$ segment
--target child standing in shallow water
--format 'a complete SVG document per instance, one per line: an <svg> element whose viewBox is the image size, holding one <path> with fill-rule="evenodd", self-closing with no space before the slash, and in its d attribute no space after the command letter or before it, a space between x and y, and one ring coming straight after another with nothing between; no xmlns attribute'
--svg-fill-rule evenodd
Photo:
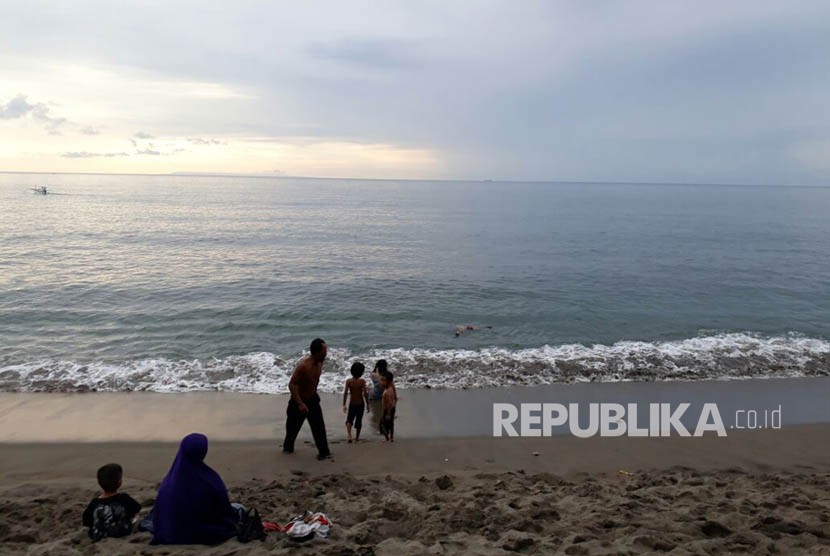
<svg viewBox="0 0 830 556"><path fill-rule="evenodd" d="M381 431L384 435L387 442L394 442L394 426L395 412L397 400L397 396L394 384L394 377L392 373L388 371L381 375L381 383L384 390L382 397L383 416L381 422Z"/></svg>
<svg viewBox="0 0 830 556"><path fill-rule="evenodd" d="M355 431L354 442L359 441L360 432L362 427L362 419L365 411L369 411L368 400L368 390L366 382L362 377L365 371L365 366L359 362L354 362L351 368L352 377L346 380L343 396L343 411L347 414L346 427L349 443L353 443L352 430L353 427Z"/></svg>

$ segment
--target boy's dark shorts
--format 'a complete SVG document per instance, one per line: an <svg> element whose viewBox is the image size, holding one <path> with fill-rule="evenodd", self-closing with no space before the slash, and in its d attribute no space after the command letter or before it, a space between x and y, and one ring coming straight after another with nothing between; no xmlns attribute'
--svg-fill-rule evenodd
<svg viewBox="0 0 830 556"><path fill-rule="evenodd" d="M348 408L346 424L353 425L355 429L362 429L362 420L364 413L366 407L362 404L350 404Z"/></svg>

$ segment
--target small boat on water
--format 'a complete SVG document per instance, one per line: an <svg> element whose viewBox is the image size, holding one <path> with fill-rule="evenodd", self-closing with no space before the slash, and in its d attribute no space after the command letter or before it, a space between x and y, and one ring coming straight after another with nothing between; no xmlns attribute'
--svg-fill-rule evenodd
<svg viewBox="0 0 830 556"><path fill-rule="evenodd" d="M42 186L35 188L31 188L32 191L38 194L47 195L48 191L46 186Z"/></svg>

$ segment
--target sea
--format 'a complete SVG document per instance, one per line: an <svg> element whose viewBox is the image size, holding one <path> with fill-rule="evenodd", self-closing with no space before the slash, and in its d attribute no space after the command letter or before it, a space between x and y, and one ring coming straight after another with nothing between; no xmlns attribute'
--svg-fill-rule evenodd
<svg viewBox="0 0 830 556"><path fill-rule="evenodd" d="M320 389L339 392L352 362L387 359L400 388L471 388L564 383L822 376L830 374L830 188L660 184L391 181L273 177L0 174L0 391L217 391L285 393L292 369L315 336L325 339L330 349ZM40 196L29 189L46 185L50 194Z"/></svg>

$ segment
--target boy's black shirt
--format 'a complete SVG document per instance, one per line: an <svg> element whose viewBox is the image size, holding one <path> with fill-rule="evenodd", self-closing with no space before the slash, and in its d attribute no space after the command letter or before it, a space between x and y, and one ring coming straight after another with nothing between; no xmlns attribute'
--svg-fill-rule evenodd
<svg viewBox="0 0 830 556"><path fill-rule="evenodd" d="M139 513L141 506L135 499L124 493L118 493L110 497L104 498L94 498L89 504L83 513L82 524L87 527L91 527L93 520L94 510L101 505L121 505L124 509L129 519L131 519Z"/></svg>

